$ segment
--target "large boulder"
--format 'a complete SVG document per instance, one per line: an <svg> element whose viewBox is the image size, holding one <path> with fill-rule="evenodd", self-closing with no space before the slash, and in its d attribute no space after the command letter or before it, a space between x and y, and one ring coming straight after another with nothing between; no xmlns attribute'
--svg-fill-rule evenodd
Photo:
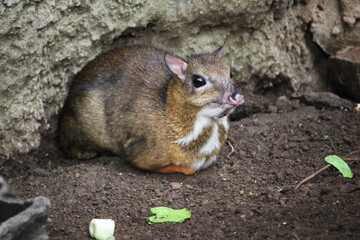
<svg viewBox="0 0 360 240"><path fill-rule="evenodd" d="M338 86L339 90L346 94L358 102L360 102L360 47L350 47L340 51L335 55L329 58L328 62L330 79L332 79L335 85Z"/></svg>
<svg viewBox="0 0 360 240"><path fill-rule="evenodd" d="M10 156L16 153L25 153L38 147L43 133L56 130L56 117L63 104L72 77L87 63L101 53L117 45L145 44L168 50L180 56L212 51L221 45L226 40L228 48L224 59L233 67L233 75L238 86L244 92L266 93L281 95L308 90L326 90L326 56L316 45L313 40L329 53L327 41L317 38L322 26L316 27L315 22L317 15L312 8L318 1L269 0L265 1L239 0L224 1L204 0L199 1L179 0L162 1L158 0L114 0L92 1L69 0L57 1L4 0L0 2L0 69L0 155ZM359 16L347 8L345 21L351 22ZM334 14L329 18L345 20ZM330 38L327 30L322 39ZM358 24L354 22L349 28L356 28ZM314 35L310 31L310 25Z"/></svg>
<svg viewBox="0 0 360 240"><path fill-rule="evenodd" d="M307 0L307 6L303 9L302 18L305 22L311 25L310 29L313 35L313 39L327 55L335 55L338 51L350 46L360 46L360 21L356 21L360 18L360 0L329 0L325 1L319 0Z"/></svg>
<svg viewBox="0 0 360 240"><path fill-rule="evenodd" d="M0 240L48 240L48 232L50 225L50 220L48 217L50 206L50 202L47 198L41 197L24 201L13 199L0 198Z"/></svg>

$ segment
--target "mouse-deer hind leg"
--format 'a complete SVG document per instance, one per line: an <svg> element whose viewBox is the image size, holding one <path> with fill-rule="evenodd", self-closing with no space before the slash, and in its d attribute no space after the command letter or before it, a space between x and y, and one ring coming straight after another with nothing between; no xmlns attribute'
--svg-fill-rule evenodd
<svg viewBox="0 0 360 240"><path fill-rule="evenodd" d="M194 170L188 167L182 166L172 165L171 165L158 169L156 169L155 172L162 173L181 173L187 175L192 175L196 173L196 170Z"/></svg>

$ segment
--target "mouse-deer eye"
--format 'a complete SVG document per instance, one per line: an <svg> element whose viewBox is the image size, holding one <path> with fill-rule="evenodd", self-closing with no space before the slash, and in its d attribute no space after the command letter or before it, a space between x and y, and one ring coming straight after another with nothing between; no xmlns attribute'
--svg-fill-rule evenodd
<svg viewBox="0 0 360 240"><path fill-rule="evenodd" d="M195 73L192 77L192 81L195 88L198 88L204 86L206 84L206 80L202 77L198 75L195 75Z"/></svg>
<svg viewBox="0 0 360 240"><path fill-rule="evenodd" d="M230 78L234 77L233 76L232 71L230 71Z"/></svg>

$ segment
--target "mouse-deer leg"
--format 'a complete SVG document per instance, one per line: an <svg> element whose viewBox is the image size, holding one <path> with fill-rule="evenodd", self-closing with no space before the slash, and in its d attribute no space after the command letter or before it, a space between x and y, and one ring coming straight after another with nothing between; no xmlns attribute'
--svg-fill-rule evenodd
<svg viewBox="0 0 360 240"><path fill-rule="evenodd" d="M158 169L156 169L155 172L164 173L182 173L186 175L192 175L196 173L196 170L194 170L188 167L182 166L171 165Z"/></svg>

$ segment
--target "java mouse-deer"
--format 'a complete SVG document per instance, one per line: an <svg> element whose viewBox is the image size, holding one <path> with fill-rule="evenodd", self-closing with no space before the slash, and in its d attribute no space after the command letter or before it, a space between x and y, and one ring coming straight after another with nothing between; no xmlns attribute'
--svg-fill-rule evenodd
<svg viewBox="0 0 360 240"><path fill-rule="evenodd" d="M179 172L185 174L192 174L214 163L221 147L227 137L227 133L229 129L228 114L244 101L243 97L234 86L231 77L230 67L221 59L225 49L225 44L213 53L191 56L186 61L171 54L155 48L142 46L122 47L113 49L101 55L87 65L76 75L70 88L69 94L59 120L59 138L61 147L67 155L80 159L92 158L103 152L109 151L116 155L123 156L137 167L141 169L165 173Z"/></svg>

